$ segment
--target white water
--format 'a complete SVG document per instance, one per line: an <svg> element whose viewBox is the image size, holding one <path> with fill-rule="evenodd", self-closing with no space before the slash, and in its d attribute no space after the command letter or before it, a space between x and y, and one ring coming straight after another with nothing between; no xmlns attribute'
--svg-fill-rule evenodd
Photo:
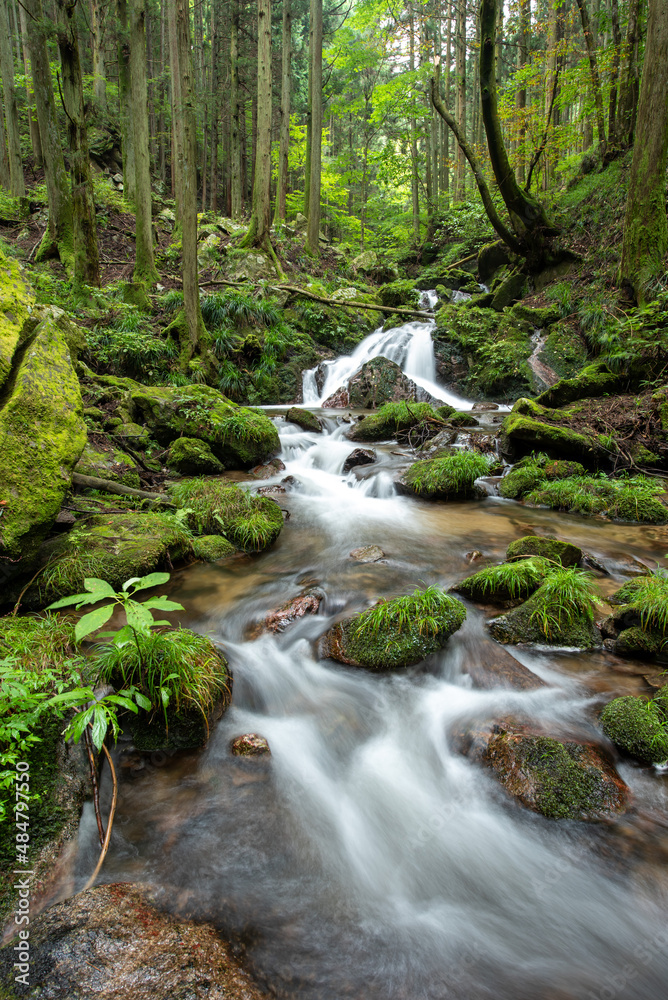
<svg viewBox="0 0 668 1000"><path fill-rule="evenodd" d="M322 390L318 391L314 368L303 373L303 398L305 406L321 406L326 399L349 381L352 376L367 362L376 357L385 357L399 365L406 376L437 399L463 410L471 409L473 403L437 384L432 335L436 323L430 320L425 322L410 322L386 331L381 326L361 342L352 354L324 363L326 375ZM433 308L437 299L436 292L425 292L423 308Z"/></svg>

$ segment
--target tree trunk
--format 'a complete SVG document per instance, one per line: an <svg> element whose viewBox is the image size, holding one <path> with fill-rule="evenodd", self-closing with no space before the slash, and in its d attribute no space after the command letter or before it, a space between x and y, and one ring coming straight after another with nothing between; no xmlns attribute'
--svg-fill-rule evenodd
<svg viewBox="0 0 668 1000"><path fill-rule="evenodd" d="M628 15L627 33L625 43L625 47L617 125L617 137L621 148L628 148L633 144L639 92L639 84L638 61L640 11L641 0L630 0Z"/></svg>
<svg viewBox="0 0 668 1000"><path fill-rule="evenodd" d="M231 81L230 92L231 114L230 149L231 171L231 218L240 219L242 215L242 158L240 116L239 85L239 58L238 43L239 21L239 0L233 0L230 31L230 75Z"/></svg>
<svg viewBox="0 0 668 1000"><path fill-rule="evenodd" d="M7 149L4 121L4 117L0 111L0 184L4 189L8 191L10 186L10 180L9 159Z"/></svg>
<svg viewBox="0 0 668 1000"><path fill-rule="evenodd" d="M219 24L220 12L217 5L216 0L213 0L211 7L211 23L210 27L211 47L211 88L210 92L211 110L210 151L210 196L211 212L216 213L218 209L218 173L219 107L218 96L220 84L219 77L219 38L220 28Z"/></svg>
<svg viewBox="0 0 668 1000"><path fill-rule="evenodd" d="M321 174L322 130L322 58L323 12L322 0L312 0L310 9L313 26L311 60L312 74L311 143L309 201L307 237L305 247L313 256L320 256L319 238L321 213Z"/></svg>
<svg viewBox="0 0 668 1000"><path fill-rule="evenodd" d="M19 8L20 27L23 46L23 60L26 85L26 107L28 111L31 141L35 167L39 169L43 164L42 148L38 122L34 106L34 91L29 60L28 33L27 28L27 17L25 8L22 3Z"/></svg>
<svg viewBox="0 0 668 1000"><path fill-rule="evenodd" d="M548 16L546 49L546 66L544 96L544 112L546 133L549 134L550 124L553 107L553 96L557 73L558 59L558 44L559 40L558 25L560 0L549 0L547 16ZM543 164L542 188L545 192L549 189L554 173L554 165L550 149L548 148L545 153Z"/></svg>
<svg viewBox="0 0 668 1000"><path fill-rule="evenodd" d="M62 73L62 88L70 148L72 201L74 240L74 280L77 285L100 286L99 255L96 226L96 218L84 106L82 79L75 11L77 0L57 0L59 17L58 28L58 43Z"/></svg>
<svg viewBox="0 0 668 1000"><path fill-rule="evenodd" d="M309 46L308 50L309 56L308 85L306 120L306 134L304 176L304 215L308 218L310 199L311 167L312 137L312 116L313 94L313 18L309 17Z"/></svg>
<svg viewBox="0 0 668 1000"><path fill-rule="evenodd" d="M17 198L25 195L25 188L21 152L17 103L14 82L14 68L7 0L0 0L0 72L2 76L3 90L3 103L6 121L10 176L10 193Z"/></svg>
<svg viewBox="0 0 668 1000"><path fill-rule="evenodd" d="M602 152L606 151L606 142L602 92L596 53L596 43L590 23L586 0L576 0L580 11L582 25L589 59L591 78L596 110L596 120L598 139Z"/></svg>
<svg viewBox="0 0 668 1000"><path fill-rule="evenodd" d="M619 73L621 46L621 32L619 18L618 0L610 0L611 23L613 38L613 61L611 71L608 119L608 145L614 148L618 146L617 137L617 115L618 93Z"/></svg>
<svg viewBox="0 0 668 1000"><path fill-rule="evenodd" d="M456 16L455 58L456 92L456 119L461 135L466 136L466 14L465 0L458 0ZM462 202L465 192L465 154L459 144L456 153L454 192L454 203Z"/></svg>
<svg viewBox="0 0 668 1000"><path fill-rule="evenodd" d="M94 92L96 101L101 108L106 109L107 105L106 84L106 77L104 61L103 38L103 18L100 0L90 0L90 22L92 53L92 64L94 80Z"/></svg>
<svg viewBox="0 0 668 1000"><path fill-rule="evenodd" d="M286 221L286 203L288 180L288 162L290 131L291 83L292 37L292 19L291 0L283 0L282 41L281 105L280 116L280 142L275 213L275 223Z"/></svg>
<svg viewBox="0 0 668 1000"><path fill-rule="evenodd" d="M155 266L153 248L151 182L148 120L146 58L146 0L130 0L130 55L133 137L135 174L136 239L134 281L150 286L157 281L159 276Z"/></svg>
<svg viewBox="0 0 668 1000"><path fill-rule="evenodd" d="M168 6L169 14L170 58L174 115L174 135L176 151L176 183L182 241L182 276L184 300L184 314L181 322L174 321L179 333L181 365L185 369L195 353L206 354L206 333L200 309L197 255L197 169L196 146L196 116L193 89L193 74L188 0L170 0Z"/></svg>
<svg viewBox="0 0 668 1000"><path fill-rule="evenodd" d="M35 102L42 146L49 211L47 228L35 258L38 262L56 254L69 274L74 272L74 239L71 195L60 140L45 33L45 28L41 0L23 0L26 6L29 47L35 96Z"/></svg>
<svg viewBox="0 0 668 1000"><path fill-rule="evenodd" d="M450 110L451 74L452 44L452 19L451 8L447 6L446 52L446 71L444 101L446 109ZM443 189L445 197L445 206L449 208L450 188L450 130L444 120L443 125Z"/></svg>
<svg viewBox="0 0 668 1000"><path fill-rule="evenodd" d="M517 171L518 181L523 184L526 176L526 116L527 94L526 83L521 83L516 99L516 106L518 110L519 123L518 136L518 167ZM522 69L526 66L528 59L528 50L531 12L530 7L530 0L520 0L520 11L518 57L518 69Z"/></svg>
<svg viewBox="0 0 668 1000"><path fill-rule="evenodd" d="M118 57L120 114L122 145L124 195L129 201L134 202L135 192L135 169L133 140L134 136L130 112L132 96L130 65L130 47L128 29L127 0L117 0L118 34L117 53Z"/></svg>
<svg viewBox="0 0 668 1000"><path fill-rule="evenodd" d="M420 236L419 191L418 162L417 129L415 99L411 95L410 126L411 148L411 181L412 203L413 236L415 244L419 244ZM409 68L412 74L415 70L415 42L414 13L412 1L409 5Z"/></svg>
<svg viewBox="0 0 668 1000"><path fill-rule="evenodd" d="M622 285L638 303L642 304L651 292L652 282L664 272L666 254L668 250L668 224L666 216L666 168L668 160L668 0L649 0L649 14L636 133L626 206L620 275Z"/></svg>

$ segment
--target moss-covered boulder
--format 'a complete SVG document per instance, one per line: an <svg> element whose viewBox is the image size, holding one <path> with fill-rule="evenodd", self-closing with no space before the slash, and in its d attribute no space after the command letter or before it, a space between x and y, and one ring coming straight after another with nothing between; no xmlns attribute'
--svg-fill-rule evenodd
<svg viewBox="0 0 668 1000"><path fill-rule="evenodd" d="M221 474L224 470L224 466L215 456L206 442L196 438L183 437L175 439L170 446L166 459L166 466L182 475L191 476Z"/></svg>
<svg viewBox="0 0 668 1000"><path fill-rule="evenodd" d="M619 749L645 763L652 764L663 763L668 760L668 730L667 717L659 705L634 696L625 696L614 699L605 706L600 719L601 728L606 735Z"/></svg>
<svg viewBox="0 0 668 1000"><path fill-rule="evenodd" d="M511 542L506 551L507 559L515 559L522 556L540 556L554 564L560 564L565 567L575 566L579 564L583 557L583 550L573 544L557 539L552 536L543 537L530 535Z"/></svg>
<svg viewBox="0 0 668 1000"><path fill-rule="evenodd" d="M31 335L39 324L46 320L51 320L57 325L69 350L72 362L76 363L80 354L86 348L86 334L84 329L74 322L70 315L61 308L52 304L47 305L39 304L33 306L30 316L25 320L22 336L23 340Z"/></svg>
<svg viewBox="0 0 668 1000"><path fill-rule="evenodd" d="M546 559L536 556L535 557L484 569L456 584L450 589L464 595L474 601L504 604L508 602L524 600L537 590L552 566Z"/></svg>
<svg viewBox="0 0 668 1000"><path fill-rule="evenodd" d="M431 406L426 403L407 404L405 401L396 403L385 403L377 412L363 418L354 425L347 435L351 441L378 441L396 438L399 432L410 430L428 418L433 418L434 412Z"/></svg>
<svg viewBox="0 0 668 1000"><path fill-rule="evenodd" d="M381 602L373 608L340 622L322 636L319 645L320 655L348 665L383 671L415 665L444 646L448 638L461 627L466 617L466 611L462 603L436 588L428 588L425 592L417 591L412 595Z"/></svg>
<svg viewBox="0 0 668 1000"><path fill-rule="evenodd" d="M379 355L364 364L361 369L352 376L347 387L349 406L362 409L375 409L386 403L405 401L412 403L417 401L430 402L425 391L405 375L396 363Z"/></svg>
<svg viewBox="0 0 668 1000"><path fill-rule="evenodd" d="M415 282L410 280L398 280L381 286L378 290L378 296L381 304L390 307L417 307L419 302L419 294L415 286Z"/></svg>
<svg viewBox="0 0 668 1000"><path fill-rule="evenodd" d="M501 617L491 620L488 624L491 633L497 641L508 644L527 644L577 649L592 649L599 648L601 644L600 633L592 621L585 617L566 616L558 617L558 609L555 605L553 620L547 630L543 624L542 605L538 597L540 588L526 602Z"/></svg>
<svg viewBox="0 0 668 1000"><path fill-rule="evenodd" d="M419 461L410 466L397 482L397 487L400 492L432 500L460 500L486 496L485 492L474 485L477 479L488 474L492 461L490 457L474 452L461 451L454 454L438 458Z"/></svg>
<svg viewBox="0 0 668 1000"><path fill-rule="evenodd" d="M445 418L447 423L454 427L473 427L478 425L478 422L475 417L469 411L456 411L456 410Z"/></svg>
<svg viewBox="0 0 668 1000"><path fill-rule="evenodd" d="M530 307L518 302L510 308L510 314L516 318L530 323L533 328L542 329L556 322L560 316L558 309L554 306L540 307Z"/></svg>
<svg viewBox="0 0 668 1000"><path fill-rule="evenodd" d="M248 552L258 552L264 550L276 540L283 526L283 516L280 508L274 500L268 497L253 495L238 485L225 480L185 479L170 485L170 494L177 504L184 509L187 522L193 532L206 535L217 534L225 536L237 549Z"/></svg>
<svg viewBox="0 0 668 1000"><path fill-rule="evenodd" d="M512 412L504 419L502 441L505 452L511 453L518 448L526 450L530 448L583 459L590 464L607 458L608 450L596 436L588 431L580 432L572 429L571 425L576 414L566 409L553 409L545 407L527 398L521 398L514 404Z"/></svg>
<svg viewBox="0 0 668 1000"><path fill-rule="evenodd" d="M546 480L544 469L534 465L521 466L514 466L500 481L498 485L499 494L505 499L519 500L541 485Z"/></svg>
<svg viewBox="0 0 668 1000"><path fill-rule="evenodd" d="M619 392L622 388L622 380L620 376L612 372L605 363L600 362L587 366L575 377L562 379L554 385L536 397L536 402L546 407L557 408L582 399L602 396Z"/></svg>
<svg viewBox="0 0 668 1000"><path fill-rule="evenodd" d="M147 424L155 438L163 445L168 445L177 438L184 436L205 441L218 459L227 469L257 465L277 454L280 449L278 433L272 421L261 412L236 405L216 389L203 385L190 385L182 388L142 386L131 390L130 399L134 420Z"/></svg>
<svg viewBox="0 0 668 1000"><path fill-rule="evenodd" d="M285 417L286 421L296 424L304 430L309 432L322 433L322 425L320 421L314 414L307 410L297 407L291 407L287 412Z"/></svg>
<svg viewBox="0 0 668 1000"><path fill-rule="evenodd" d="M480 280L483 284L487 285L498 269L511 263L511 259L509 251L502 241L496 241L483 246L478 253L477 263L478 267L478 273Z"/></svg>
<svg viewBox="0 0 668 1000"><path fill-rule="evenodd" d="M21 560L20 569L27 569L56 517L71 483L71 473L85 446L86 433L80 389L62 333L53 319L47 319L38 326L16 355L12 374L3 389L0 401L0 495L4 501L0 533L0 559Z"/></svg>
<svg viewBox="0 0 668 1000"><path fill-rule="evenodd" d="M34 294L27 284L19 264L0 251L0 390L9 377L13 358L21 337L24 325L32 309L34 302Z"/></svg>
<svg viewBox="0 0 668 1000"><path fill-rule="evenodd" d="M84 475L121 483L126 486L140 488L140 481L137 463L133 458L114 446L107 451L101 450L87 443L74 471Z"/></svg>
<svg viewBox="0 0 668 1000"><path fill-rule="evenodd" d="M494 295L491 305L492 309L500 312L519 300L525 293L527 281L526 275L519 272L512 272L494 290Z"/></svg>
<svg viewBox="0 0 668 1000"><path fill-rule="evenodd" d="M143 576L154 570L169 568L192 553L192 541L189 533L175 517L169 514L148 512L130 512L126 514L100 514L76 525L67 535L58 538L44 546L40 555L46 567L25 596L32 602L45 604L64 596L83 591L85 577L103 578L117 590L129 578Z"/></svg>
<svg viewBox="0 0 668 1000"><path fill-rule="evenodd" d="M193 554L196 558L206 562L214 562L220 559L228 557L235 554L237 550L233 544L226 538L220 535L204 535L194 538L192 543L193 549Z"/></svg>
<svg viewBox="0 0 668 1000"><path fill-rule="evenodd" d="M524 806L550 819L596 821L624 811L629 801L629 790L612 765L595 746L587 743L565 740L503 724L495 726L482 755L483 762L490 767L504 788Z"/></svg>
<svg viewBox="0 0 668 1000"><path fill-rule="evenodd" d="M644 629L638 625L620 630L615 642L614 651L617 655L631 657L637 659L654 659L661 650L665 641L663 634L657 631Z"/></svg>

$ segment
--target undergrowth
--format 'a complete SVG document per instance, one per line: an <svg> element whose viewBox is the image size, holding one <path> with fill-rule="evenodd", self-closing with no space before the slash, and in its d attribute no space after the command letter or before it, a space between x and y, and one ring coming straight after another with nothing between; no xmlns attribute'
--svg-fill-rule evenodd
<svg viewBox="0 0 668 1000"><path fill-rule="evenodd" d="M534 595L533 600L534 609L530 618L537 619L545 636L549 639L565 625L570 625L583 618L589 622L593 621L595 612L600 602L597 588L590 574L575 567L568 568L554 567Z"/></svg>

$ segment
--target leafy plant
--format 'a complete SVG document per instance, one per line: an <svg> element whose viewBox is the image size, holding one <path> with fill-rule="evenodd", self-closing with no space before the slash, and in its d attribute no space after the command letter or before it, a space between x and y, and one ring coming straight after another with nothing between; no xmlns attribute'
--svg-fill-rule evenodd
<svg viewBox="0 0 668 1000"><path fill-rule="evenodd" d="M533 597L534 609L530 619L538 619L541 628L546 637L551 637L553 633L565 624L571 624L577 619L583 617L592 622L596 609L600 603L597 589L590 574L575 567L566 568L558 567L551 571Z"/></svg>

